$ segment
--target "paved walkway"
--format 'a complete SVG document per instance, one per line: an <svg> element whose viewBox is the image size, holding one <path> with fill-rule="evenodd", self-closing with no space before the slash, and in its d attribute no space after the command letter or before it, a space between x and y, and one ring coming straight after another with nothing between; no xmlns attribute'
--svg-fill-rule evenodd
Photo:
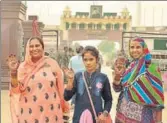
<svg viewBox="0 0 167 123"><path fill-rule="evenodd" d="M10 112L9 97L9 92L6 90L2 90L1 93L1 123L12 123L11 120ZM113 104L111 112L111 115L114 121L115 114L116 112L115 113L116 108L117 100L119 93L115 93L112 89L113 100ZM112 73L111 69L107 67L103 67L102 72L105 72L108 76L111 81L112 79L111 73ZM163 112L163 123L167 123L167 109L164 109ZM167 91L165 91L165 107L167 107ZM71 113L71 117L73 113L73 112L72 110Z"/></svg>

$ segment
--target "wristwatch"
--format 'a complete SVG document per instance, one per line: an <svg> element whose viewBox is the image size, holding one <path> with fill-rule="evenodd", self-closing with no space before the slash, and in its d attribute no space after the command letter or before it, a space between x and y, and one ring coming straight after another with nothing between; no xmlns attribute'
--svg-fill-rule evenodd
<svg viewBox="0 0 167 123"><path fill-rule="evenodd" d="M108 111L104 110L106 111L103 111L103 115L106 117L108 117L108 113L109 115Z"/></svg>

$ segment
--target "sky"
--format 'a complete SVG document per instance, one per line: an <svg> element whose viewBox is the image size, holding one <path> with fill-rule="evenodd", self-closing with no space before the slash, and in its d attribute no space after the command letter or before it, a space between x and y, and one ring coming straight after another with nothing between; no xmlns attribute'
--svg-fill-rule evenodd
<svg viewBox="0 0 167 123"><path fill-rule="evenodd" d="M76 12L89 12L90 10L90 6L93 5L103 5L103 12L117 12L119 15L120 13L124 7L127 7L129 9L130 13L132 16L132 26L138 26L137 23L137 2L135 1L27 1L27 15L37 15L39 16L39 20L43 22L44 24L49 25L59 25L60 23L60 17L63 13L64 8L68 5L71 9L73 16L75 13ZM167 26L167 1L142 1L141 4L142 5L141 10L141 26Z"/></svg>

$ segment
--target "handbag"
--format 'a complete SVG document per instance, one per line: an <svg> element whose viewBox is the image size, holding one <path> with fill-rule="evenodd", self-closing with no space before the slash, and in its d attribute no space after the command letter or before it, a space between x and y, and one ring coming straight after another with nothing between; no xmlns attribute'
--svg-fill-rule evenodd
<svg viewBox="0 0 167 123"><path fill-rule="evenodd" d="M94 107L92 99L90 94L86 80L84 74L84 72L82 72L82 74L84 82L86 89L86 90L88 94L89 99L93 112L93 113L95 117L96 123L98 123L98 117L95 110L95 107ZM105 123L112 123L112 120L110 114L108 114L108 117L107 115ZM101 115L102 114L101 111L98 115Z"/></svg>

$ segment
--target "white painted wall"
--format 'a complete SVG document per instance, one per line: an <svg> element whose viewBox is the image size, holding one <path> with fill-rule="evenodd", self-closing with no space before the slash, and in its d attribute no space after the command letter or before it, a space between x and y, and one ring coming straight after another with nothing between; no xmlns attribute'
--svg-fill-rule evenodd
<svg viewBox="0 0 167 123"><path fill-rule="evenodd" d="M146 45L147 43L148 48L150 51L154 49L154 39L145 39Z"/></svg>

